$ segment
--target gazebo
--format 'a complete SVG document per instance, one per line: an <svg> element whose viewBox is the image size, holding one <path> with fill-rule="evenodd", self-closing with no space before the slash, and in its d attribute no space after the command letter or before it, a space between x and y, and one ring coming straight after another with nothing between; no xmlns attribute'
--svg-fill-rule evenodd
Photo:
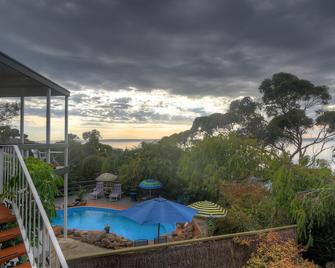
<svg viewBox="0 0 335 268"><path fill-rule="evenodd" d="M20 140L17 144L21 151L23 156L27 156L32 149L45 151L46 155L46 160L49 164L51 161L51 155L54 153L60 153L64 154L64 162L55 170L58 174L64 177L64 237L67 237L67 218L68 188L68 173L69 169L68 164L68 100L70 92L66 89L43 76L5 54L0 51L0 98L8 98L13 97L20 98ZM25 97L45 97L46 105L46 112L45 116L46 124L45 136L46 143L41 143L25 144L25 139L24 135L25 129ZM64 97L64 102L65 106L64 111L64 141L59 143L51 143L51 96L57 96ZM1 176L0 177L0 186L3 182Z"/></svg>

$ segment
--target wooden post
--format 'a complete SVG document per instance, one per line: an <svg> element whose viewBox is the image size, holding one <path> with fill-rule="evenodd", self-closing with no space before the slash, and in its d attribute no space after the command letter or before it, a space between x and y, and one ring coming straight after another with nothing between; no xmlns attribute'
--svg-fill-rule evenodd
<svg viewBox="0 0 335 268"><path fill-rule="evenodd" d="M24 102L25 99L23 95L22 94L20 101L20 138L21 144L24 144L24 111L25 107Z"/></svg>
<svg viewBox="0 0 335 268"><path fill-rule="evenodd" d="M4 175L3 177L4 173L4 150L2 146L0 149L0 194L4 193Z"/></svg>
<svg viewBox="0 0 335 268"><path fill-rule="evenodd" d="M51 141L51 111L50 113L51 107L51 88L48 88L47 91L47 97L46 114L46 144L49 145L50 145ZM50 163L50 149L48 146L47 153L47 162Z"/></svg>
<svg viewBox="0 0 335 268"><path fill-rule="evenodd" d="M160 222L158 225L158 245L160 242Z"/></svg>
<svg viewBox="0 0 335 268"><path fill-rule="evenodd" d="M65 96L65 113L64 122L65 120L64 133L65 137L64 138L65 147L64 156L64 166L67 167L68 167L69 163L68 165L68 96ZM67 206L68 208L68 170L64 175L64 239L67 239L67 225L68 211Z"/></svg>

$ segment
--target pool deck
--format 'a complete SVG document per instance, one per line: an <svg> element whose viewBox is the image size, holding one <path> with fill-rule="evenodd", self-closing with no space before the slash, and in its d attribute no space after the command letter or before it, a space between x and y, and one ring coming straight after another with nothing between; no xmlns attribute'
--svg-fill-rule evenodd
<svg viewBox="0 0 335 268"><path fill-rule="evenodd" d="M84 196L84 200L87 200L86 206L96 207L105 208L110 208L118 210L123 210L133 206L139 202L134 202L128 197L124 197L120 200L115 201L111 201L110 199L103 197L100 198L96 200L87 194ZM62 197L56 199L56 206L60 208L63 204L63 198ZM76 198L76 196L69 196L68 199L68 204L69 204L73 203Z"/></svg>

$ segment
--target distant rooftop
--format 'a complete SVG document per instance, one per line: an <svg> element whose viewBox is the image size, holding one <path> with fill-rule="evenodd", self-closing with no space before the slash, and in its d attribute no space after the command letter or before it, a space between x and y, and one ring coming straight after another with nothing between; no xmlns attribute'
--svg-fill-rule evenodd
<svg viewBox="0 0 335 268"><path fill-rule="evenodd" d="M70 92L66 89L19 62L4 53L0 51L0 97L17 97L24 96L28 97L41 96L46 96L47 89L51 88L51 96L69 96Z"/></svg>

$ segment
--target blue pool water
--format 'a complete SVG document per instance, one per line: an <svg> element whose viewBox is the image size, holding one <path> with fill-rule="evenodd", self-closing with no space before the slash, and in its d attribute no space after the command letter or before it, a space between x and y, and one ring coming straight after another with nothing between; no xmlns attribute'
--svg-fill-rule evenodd
<svg viewBox="0 0 335 268"><path fill-rule="evenodd" d="M68 208L68 229L91 230L102 230L106 224L110 224L110 232L112 232L122 236L130 240L145 239L152 240L157 237L158 225L141 225L129 219L119 215L117 210L106 208L86 207ZM63 226L64 213L63 210L58 210L56 218L52 220L52 225L58 225ZM169 224L161 224L160 230L160 234L170 233L176 229L175 225Z"/></svg>

